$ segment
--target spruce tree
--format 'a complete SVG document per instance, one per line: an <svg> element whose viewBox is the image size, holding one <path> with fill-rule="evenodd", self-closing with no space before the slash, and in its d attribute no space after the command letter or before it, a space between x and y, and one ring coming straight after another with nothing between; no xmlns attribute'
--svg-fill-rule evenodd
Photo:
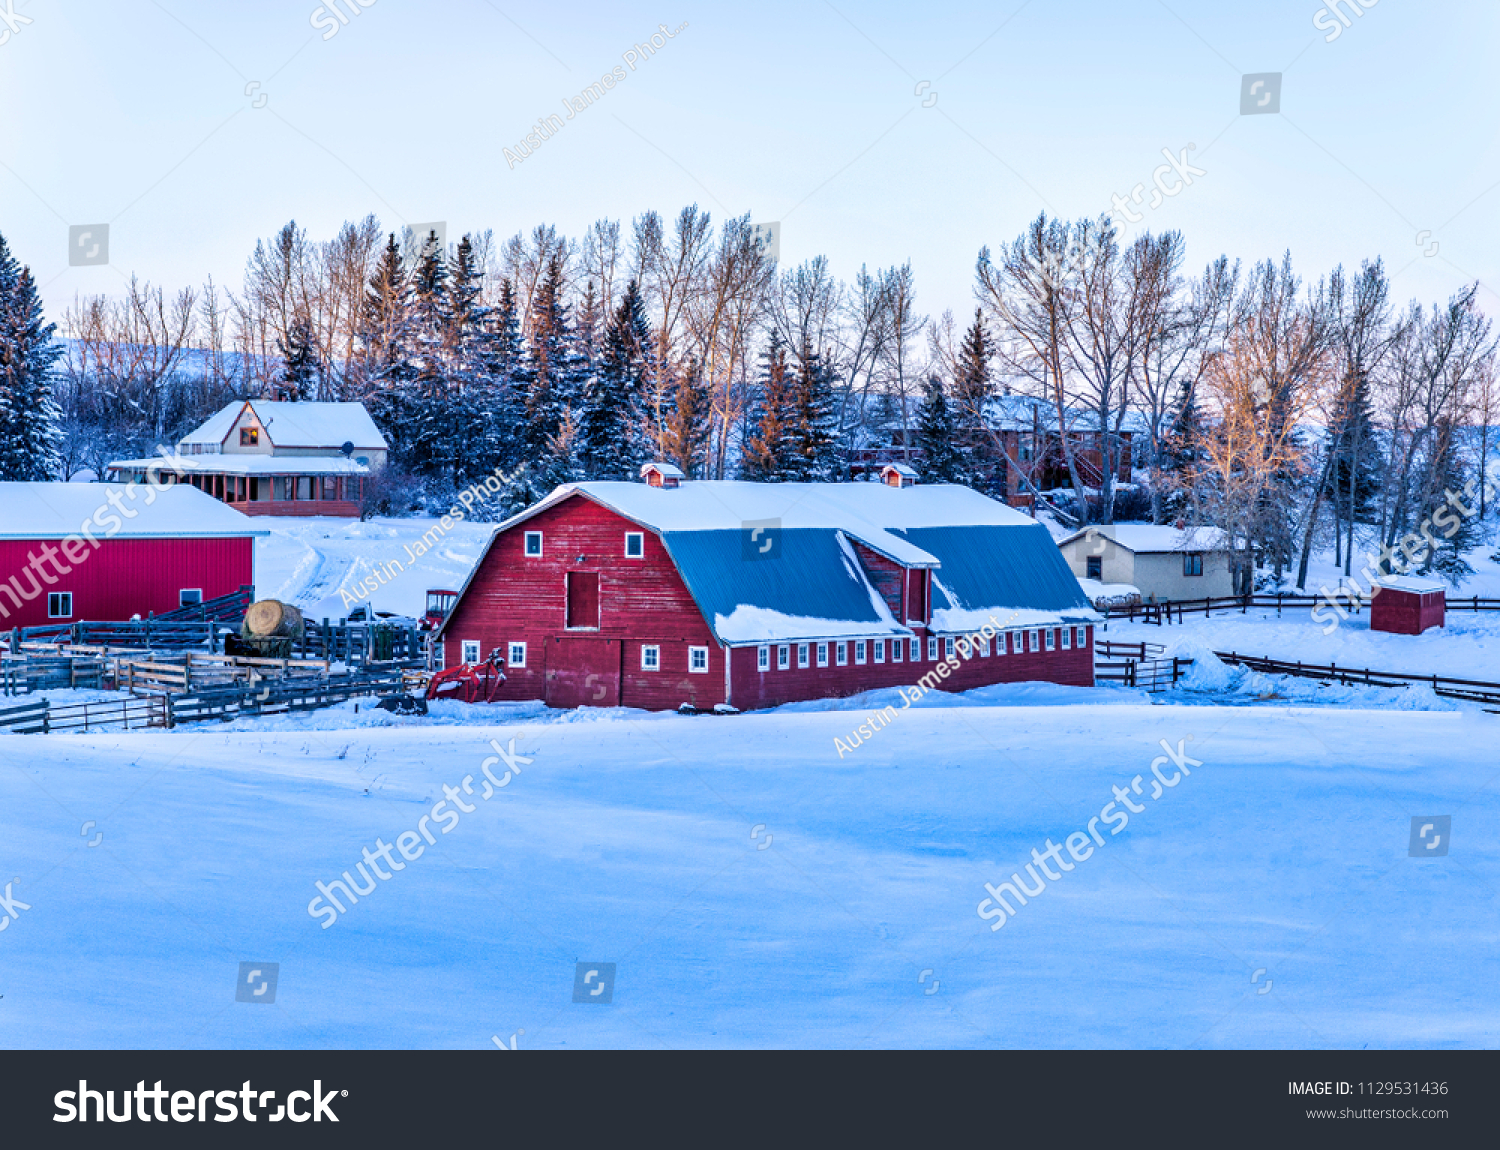
<svg viewBox="0 0 1500 1150"><path fill-rule="evenodd" d="M29 267L20 267L0 235L0 479L14 481L46 481L58 478L62 465L59 450L62 438L60 410L53 396L53 368L64 349L53 337L55 325L46 322L35 282Z"/></svg>
<svg viewBox="0 0 1500 1150"><path fill-rule="evenodd" d="M767 482L784 481L789 477L793 394L792 374L784 346L774 331L764 356L753 411L754 430L743 446L740 467L740 478L748 480Z"/></svg>
<svg viewBox="0 0 1500 1150"><path fill-rule="evenodd" d="M276 386L275 399L294 402L312 400L317 393L320 362L310 322L305 316L298 316L293 320L285 340L278 338L277 347L284 360L283 373Z"/></svg>
<svg viewBox="0 0 1500 1150"><path fill-rule="evenodd" d="M922 451L924 479L949 483L966 483L968 479L964 455L956 445L957 425L940 379L930 375L924 387L924 398L918 416L918 443Z"/></svg>
<svg viewBox="0 0 1500 1150"><path fill-rule="evenodd" d="M560 253L554 253L533 297L528 351L531 376L526 398L524 443L528 460L543 460L550 454L550 446L560 427L565 410L577 406L581 397L581 372L573 338L568 306L565 302L564 263Z"/></svg>
<svg viewBox="0 0 1500 1150"><path fill-rule="evenodd" d="M788 478L798 481L830 481L836 478L838 470L838 455L835 437L836 412L833 374L819 355L804 344L792 378L791 417L787 471Z"/></svg>
<svg viewBox="0 0 1500 1150"><path fill-rule="evenodd" d="M1201 446L1207 435L1207 428L1197 402L1195 388L1189 383L1184 383L1170 414L1167 433L1163 439L1158 470L1165 488L1161 502L1164 517L1170 520L1183 516L1189 504L1190 475L1203 457Z"/></svg>
<svg viewBox="0 0 1500 1150"><path fill-rule="evenodd" d="M396 470L407 470L412 456L413 384L418 372L410 276L393 232L371 276L359 317L359 339L361 351L360 395L391 447L388 466Z"/></svg>
<svg viewBox="0 0 1500 1150"><path fill-rule="evenodd" d="M627 480L633 478L644 454L638 430L640 396L644 393L649 372L650 331L637 285L631 281L605 328L597 363L586 386L579 421L579 456L588 479Z"/></svg>

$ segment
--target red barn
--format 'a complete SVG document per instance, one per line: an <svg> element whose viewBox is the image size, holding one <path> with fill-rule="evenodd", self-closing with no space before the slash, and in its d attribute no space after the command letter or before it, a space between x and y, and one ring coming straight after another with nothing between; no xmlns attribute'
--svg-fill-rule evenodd
<svg viewBox="0 0 1500 1150"><path fill-rule="evenodd" d="M729 705L741 710L919 683L952 691L1023 679L1092 686L1094 612L1044 526L964 486L857 483L766 484L710 481L662 483L663 469L647 464L644 483L592 482L567 485L498 527L439 631L446 666L477 662L497 648L507 663L503 700L542 700L554 707L623 705L651 709Z"/></svg>
<svg viewBox="0 0 1500 1150"><path fill-rule="evenodd" d="M1417 635L1432 627L1443 627L1445 620L1445 584L1438 580L1407 576L1377 577L1371 607L1370 626L1372 630L1411 635Z"/></svg>
<svg viewBox="0 0 1500 1150"><path fill-rule="evenodd" d="M253 528L249 518L186 484L157 488L148 484L0 483L0 629L67 622L124 620L230 594L253 582L253 541L269 532Z"/></svg>

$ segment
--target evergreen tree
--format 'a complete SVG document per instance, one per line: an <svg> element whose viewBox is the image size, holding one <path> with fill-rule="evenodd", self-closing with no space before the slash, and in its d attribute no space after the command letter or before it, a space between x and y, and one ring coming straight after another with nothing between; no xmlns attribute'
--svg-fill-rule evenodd
<svg viewBox="0 0 1500 1150"><path fill-rule="evenodd" d="M561 425L564 411L578 405L581 399L581 367L574 342L568 307L564 300L564 265L561 253L554 253L533 297L529 354L531 376L526 398L524 443L527 459L540 460L550 455L551 445Z"/></svg>
<svg viewBox="0 0 1500 1150"><path fill-rule="evenodd" d="M930 375L924 387L924 399L919 411L917 437L923 456L924 478L947 483L965 483L968 479L965 459L955 442L957 433L956 421L939 378Z"/></svg>
<svg viewBox="0 0 1500 1150"><path fill-rule="evenodd" d="M1203 457L1201 446L1209 433L1197 401L1195 390L1190 383L1183 383L1169 418L1167 434L1164 436L1158 470L1165 488L1161 502L1164 517L1169 520L1184 516L1190 502L1189 476Z"/></svg>
<svg viewBox="0 0 1500 1150"><path fill-rule="evenodd" d="M398 471L407 471L412 454L414 382L418 374L410 276L393 232L379 259L362 304L359 322L359 341L361 350L360 395L390 445L389 467Z"/></svg>
<svg viewBox="0 0 1500 1150"><path fill-rule="evenodd" d="M275 390L275 398L284 401L308 401L316 396L320 362L311 324L305 316L298 316L293 321L285 340L277 339L277 348L284 361L284 370Z"/></svg>
<svg viewBox="0 0 1500 1150"><path fill-rule="evenodd" d="M664 460L676 464L688 478L697 478L701 473L709 440L710 422L710 398L699 362L691 359L676 371L673 383L673 409L667 419L663 441Z"/></svg>
<svg viewBox="0 0 1500 1150"><path fill-rule="evenodd" d="M480 394L475 403L478 415L474 449L478 472L490 473L497 467L516 468L523 458L525 402L530 390L531 375L521 331L519 308L512 282L507 279L501 282L499 303L489 318L489 336L484 345L484 361Z"/></svg>
<svg viewBox="0 0 1500 1150"><path fill-rule="evenodd" d="M636 283L632 280L605 329L597 364L586 385L580 420L580 460L589 479L625 480L632 479L643 454L637 427L639 396L643 393L649 366L650 332Z"/></svg>
<svg viewBox="0 0 1500 1150"><path fill-rule="evenodd" d="M835 437L836 411L833 374L819 354L804 345L793 376L787 478L799 481L831 481L837 477L838 457Z"/></svg>
<svg viewBox="0 0 1500 1150"><path fill-rule="evenodd" d="M59 449L62 440L61 413L53 395L53 369L64 348L52 338L56 326L46 322L35 282L29 267L20 267L0 235L0 479L14 481L46 481L58 478L62 466Z"/></svg>
<svg viewBox="0 0 1500 1150"><path fill-rule="evenodd" d="M740 468L741 479L766 482L783 481L789 477L793 412L793 381L785 347L773 331L770 344L764 355L753 415L755 429L743 446Z"/></svg>
<svg viewBox="0 0 1500 1150"><path fill-rule="evenodd" d="M1474 573L1474 568L1468 563L1465 552L1483 543L1483 533L1477 510L1477 493L1472 502L1464 504L1473 508L1477 514L1465 515L1453 508L1448 509L1459 521L1456 529L1445 516L1445 526L1434 525L1428 532L1437 539L1437 544L1425 558L1421 568L1425 572L1436 572L1456 587L1463 579ZM1432 465L1433 481L1431 503L1441 505L1446 497L1438 493L1449 491L1461 493L1468 479L1467 470L1460 456L1459 440L1454 423L1444 418L1437 428L1437 456ZM1477 487L1484 481L1481 473L1478 477ZM1446 533L1454 531L1450 539Z"/></svg>
<svg viewBox="0 0 1500 1150"><path fill-rule="evenodd" d="M1373 413L1367 377L1361 375L1339 398L1331 417L1326 450L1332 453L1326 495L1335 511L1335 524L1341 535L1336 541L1336 556L1343 551L1346 540L1352 543L1353 524L1361 522L1371 522L1377 517L1376 500L1381 488L1381 450L1375 434Z"/></svg>

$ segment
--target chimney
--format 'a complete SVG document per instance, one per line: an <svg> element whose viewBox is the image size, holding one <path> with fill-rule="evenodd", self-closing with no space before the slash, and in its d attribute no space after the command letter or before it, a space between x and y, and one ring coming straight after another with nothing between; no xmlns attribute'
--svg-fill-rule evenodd
<svg viewBox="0 0 1500 1150"><path fill-rule="evenodd" d="M898 488L910 487L916 485L918 478L918 474L914 469L904 464L892 464L883 466L880 473L881 480L885 485Z"/></svg>
<svg viewBox="0 0 1500 1150"><path fill-rule="evenodd" d="M685 477L682 471L672 464L663 462L648 462L641 467L639 473L642 480L649 486L660 488L677 488Z"/></svg>

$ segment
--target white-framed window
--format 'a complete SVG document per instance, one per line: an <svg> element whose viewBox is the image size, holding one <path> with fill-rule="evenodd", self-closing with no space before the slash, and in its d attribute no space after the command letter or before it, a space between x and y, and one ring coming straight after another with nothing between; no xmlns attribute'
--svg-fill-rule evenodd
<svg viewBox="0 0 1500 1150"><path fill-rule="evenodd" d="M511 668L525 668L527 644L523 642L512 641L508 645L508 654L507 665Z"/></svg>
<svg viewBox="0 0 1500 1150"><path fill-rule="evenodd" d="M759 646L757 653L757 670L763 672L770 670L770 650L769 646Z"/></svg>
<svg viewBox="0 0 1500 1150"><path fill-rule="evenodd" d="M884 639L878 639L873 641L873 662L879 664L885 662L885 652L886 648Z"/></svg>
<svg viewBox="0 0 1500 1150"><path fill-rule="evenodd" d="M797 660L799 668L805 668L809 667L809 655L810 645L806 643L801 643L797 645Z"/></svg>
<svg viewBox="0 0 1500 1150"><path fill-rule="evenodd" d="M938 640L936 636L929 636L927 642L927 661L935 661L938 659Z"/></svg>
<svg viewBox="0 0 1500 1150"><path fill-rule="evenodd" d="M845 666L848 662L848 645L846 641L841 641L836 644L836 664L839 666Z"/></svg>
<svg viewBox="0 0 1500 1150"><path fill-rule="evenodd" d="M1027 645L1027 650L1032 653L1037 653L1040 649L1039 637L1040 633L1037 629L1033 629L1028 632Z"/></svg>
<svg viewBox="0 0 1500 1150"><path fill-rule="evenodd" d="M891 639L891 658L893 663L902 663L907 644L907 640L901 638Z"/></svg>
<svg viewBox="0 0 1500 1150"><path fill-rule="evenodd" d="M705 646L689 646L688 651L688 670L693 673L707 673L709 669L709 649Z"/></svg>
<svg viewBox="0 0 1500 1150"><path fill-rule="evenodd" d="M656 671L660 669L660 649L658 645L642 645L641 650L641 669L647 671Z"/></svg>
<svg viewBox="0 0 1500 1150"><path fill-rule="evenodd" d="M1047 651L1051 651L1055 649L1057 644L1057 628L1047 628L1044 633L1045 635L1045 647Z"/></svg>
<svg viewBox="0 0 1500 1150"><path fill-rule="evenodd" d="M827 667L829 664L829 644L826 642L821 642L817 644L817 667Z"/></svg>
<svg viewBox="0 0 1500 1150"><path fill-rule="evenodd" d="M184 607L194 605L200 605L203 600L203 596L201 588L179 589L179 606Z"/></svg>
<svg viewBox="0 0 1500 1150"><path fill-rule="evenodd" d="M790 665L790 645L783 644L778 646L777 651L777 669L782 670L789 669Z"/></svg>
<svg viewBox="0 0 1500 1150"><path fill-rule="evenodd" d="M69 618L73 615L72 598L72 593L61 592L48 594L48 618Z"/></svg>
<svg viewBox="0 0 1500 1150"><path fill-rule="evenodd" d="M909 657L911 662L919 662L921 657L921 648L920 639L913 637L909 641Z"/></svg>
<svg viewBox="0 0 1500 1150"><path fill-rule="evenodd" d="M951 658L955 655L955 637L949 636L944 638L944 659Z"/></svg>
<svg viewBox="0 0 1500 1150"><path fill-rule="evenodd" d="M1088 626L1079 628L1079 635L1078 648L1087 648L1091 643L1092 628Z"/></svg>
<svg viewBox="0 0 1500 1150"><path fill-rule="evenodd" d="M979 655L982 657L989 657L990 653L991 641L989 636L981 635L979 639Z"/></svg>
<svg viewBox="0 0 1500 1150"><path fill-rule="evenodd" d="M1008 655L1008 632L1000 631L996 636L995 650L997 657L1002 657Z"/></svg>
<svg viewBox="0 0 1500 1150"><path fill-rule="evenodd" d="M539 531L529 531L524 533L524 554L528 557L540 557L543 553L543 534Z"/></svg>
<svg viewBox="0 0 1500 1150"><path fill-rule="evenodd" d="M461 662L472 665L480 662L480 642L475 640L463 640L461 644Z"/></svg>
<svg viewBox="0 0 1500 1150"><path fill-rule="evenodd" d="M1061 632L1061 643L1062 649L1067 650L1071 648L1071 644L1073 629L1072 627L1064 627Z"/></svg>
<svg viewBox="0 0 1500 1150"><path fill-rule="evenodd" d="M644 554L644 541L643 533L637 532L625 532L624 554L626 558L642 558Z"/></svg>
<svg viewBox="0 0 1500 1150"><path fill-rule="evenodd" d="M856 640L854 647L854 655L856 665L864 665L867 660L867 640Z"/></svg>

